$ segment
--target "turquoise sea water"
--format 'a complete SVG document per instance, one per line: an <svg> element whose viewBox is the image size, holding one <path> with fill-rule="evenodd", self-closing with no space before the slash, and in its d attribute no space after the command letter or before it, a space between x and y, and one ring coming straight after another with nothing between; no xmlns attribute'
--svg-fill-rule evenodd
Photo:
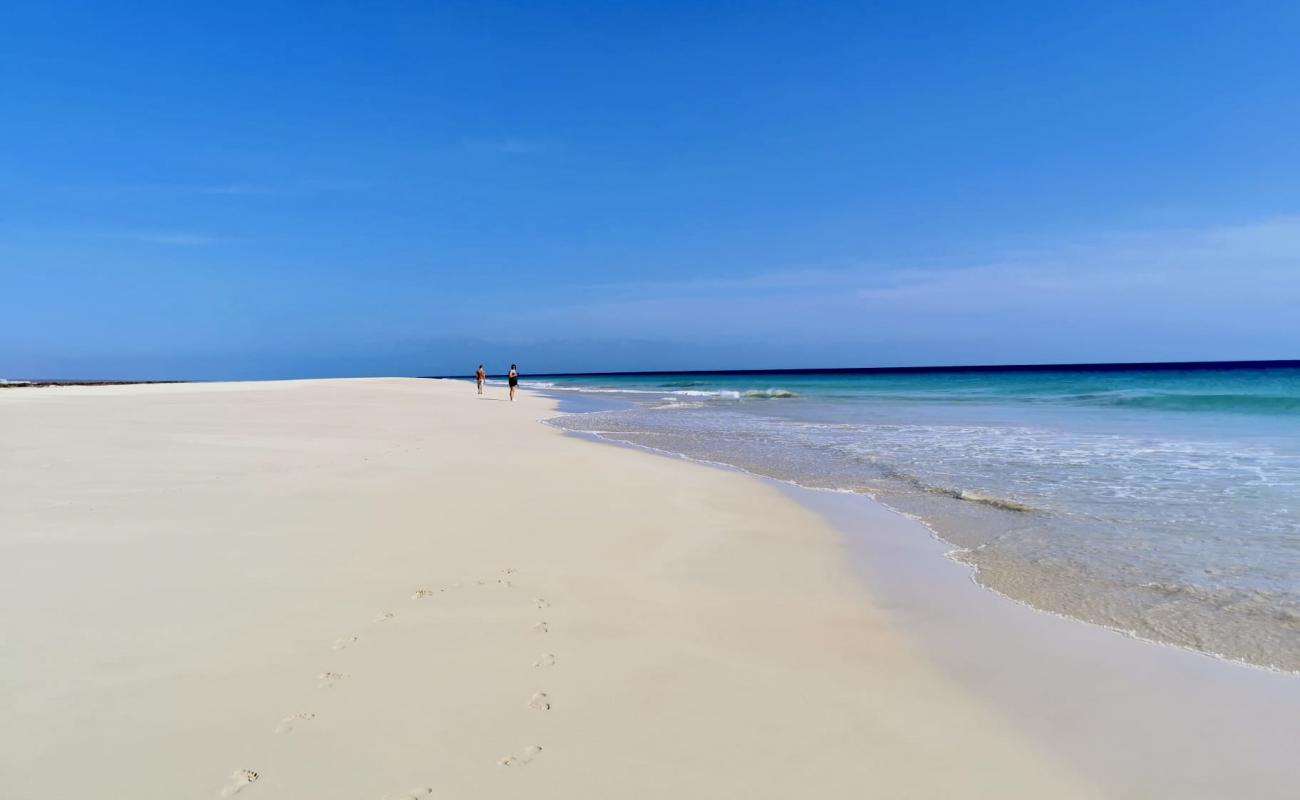
<svg viewBox="0 0 1300 800"><path fill-rule="evenodd" d="M803 373L525 377L524 386L628 400L617 410L563 416L555 425L741 469L811 487L862 492L920 519L957 548L955 556L973 565L979 582L1025 603L1149 638L1270 667L1300 671L1300 366L1171 370L815 374Z"/></svg>

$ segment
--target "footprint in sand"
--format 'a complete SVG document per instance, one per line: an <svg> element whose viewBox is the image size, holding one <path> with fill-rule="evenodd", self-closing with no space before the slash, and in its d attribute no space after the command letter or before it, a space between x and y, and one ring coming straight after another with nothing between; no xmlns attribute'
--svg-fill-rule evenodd
<svg viewBox="0 0 1300 800"><path fill-rule="evenodd" d="M373 621L377 623L384 622L394 619L395 614L391 612L383 612L374 619Z"/></svg>
<svg viewBox="0 0 1300 800"><path fill-rule="evenodd" d="M320 673L318 677L319 681L319 688L332 688L336 682L346 677L340 673L327 671Z"/></svg>
<svg viewBox="0 0 1300 800"><path fill-rule="evenodd" d="M555 666L556 662L556 655L548 653L541 656L535 661L533 662L533 666L539 668L547 668Z"/></svg>
<svg viewBox="0 0 1300 800"><path fill-rule="evenodd" d="M305 712L287 716L281 720L280 724L275 730L276 733L288 733L292 731L297 723L310 721L315 719L316 714L311 712Z"/></svg>
<svg viewBox="0 0 1300 800"><path fill-rule="evenodd" d="M416 788L403 793L392 795L384 795L382 800L419 800L432 797L433 793L433 788Z"/></svg>
<svg viewBox="0 0 1300 800"><path fill-rule="evenodd" d="M345 649L352 644L358 641L358 637L354 635L353 636L336 639L331 648L336 651Z"/></svg>
<svg viewBox="0 0 1300 800"><path fill-rule="evenodd" d="M548 623L544 621L540 621L530 627L532 631L538 633L548 633Z"/></svg>
<svg viewBox="0 0 1300 800"><path fill-rule="evenodd" d="M543 692L538 692L533 695L529 703L529 709L545 711L550 710L551 706L548 695Z"/></svg>
<svg viewBox="0 0 1300 800"><path fill-rule="evenodd" d="M503 586L506 588L513 588L514 584L510 580L504 579L498 579L497 582L498 584Z"/></svg>
<svg viewBox="0 0 1300 800"><path fill-rule="evenodd" d="M535 608L540 609L544 609L550 606L549 602L542 598L534 598L533 601Z"/></svg>
<svg viewBox="0 0 1300 800"><path fill-rule="evenodd" d="M499 765L508 767L515 766L523 766L528 764L544 749L538 745L530 745L523 750L521 755L504 757L498 760Z"/></svg>
<svg viewBox="0 0 1300 800"><path fill-rule="evenodd" d="M437 593L430 589L421 589L414 592L411 597L413 599L424 599L432 597Z"/></svg>
<svg viewBox="0 0 1300 800"><path fill-rule="evenodd" d="M230 797L238 793L259 779L259 774L253 770L242 769L235 772L232 776L231 782L219 792L222 797Z"/></svg>

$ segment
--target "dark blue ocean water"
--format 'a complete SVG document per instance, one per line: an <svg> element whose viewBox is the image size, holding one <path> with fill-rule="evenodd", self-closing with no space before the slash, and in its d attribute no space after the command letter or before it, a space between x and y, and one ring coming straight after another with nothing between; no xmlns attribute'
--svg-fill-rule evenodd
<svg viewBox="0 0 1300 800"><path fill-rule="evenodd" d="M861 492L925 521L976 569L980 583L1032 605L1154 639L1267 666L1300 671L1300 367L1104 371L1082 370L884 374L703 374L524 378L525 386L629 400L622 409L564 416L557 425L814 487Z"/></svg>

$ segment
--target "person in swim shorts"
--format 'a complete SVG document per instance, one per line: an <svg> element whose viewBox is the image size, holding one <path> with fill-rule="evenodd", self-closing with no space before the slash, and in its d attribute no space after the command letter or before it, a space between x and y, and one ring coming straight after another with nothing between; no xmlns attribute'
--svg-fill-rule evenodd
<svg viewBox="0 0 1300 800"><path fill-rule="evenodd" d="M485 372L484 367L481 363L477 368L476 373L477 393L481 396L484 392Z"/></svg>

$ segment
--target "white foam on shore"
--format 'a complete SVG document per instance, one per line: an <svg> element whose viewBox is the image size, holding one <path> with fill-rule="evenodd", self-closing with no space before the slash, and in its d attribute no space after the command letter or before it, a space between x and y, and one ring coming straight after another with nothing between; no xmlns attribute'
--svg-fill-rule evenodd
<svg viewBox="0 0 1300 800"><path fill-rule="evenodd" d="M1026 609L1074 624L1080 624L1120 634L1127 639L1209 658L1216 661L1274 674L1300 676L1300 670L1289 670L1277 666L1253 662L1207 648L1200 648L1177 642L1146 637L1131 629L1079 617L1036 605L1030 601L1009 595L982 580L979 564L968 557L974 549L955 544L938 531L932 524L921 516L901 509L889 503L877 493L865 488L826 487L803 484L796 480L769 476L731 463L694 456L638 442L621 439L598 430L566 428L558 424L559 419L596 417L606 413L618 413L614 410L558 414L541 422L570 434L591 438L603 443L634 448L659 455L744 474L763 481L769 481L802 491L855 496L877 505L891 513L920 525L932 540L943 543L946 559L965 568L970 583L981 589Z"/></svg>
<svg viewBox="0 0 1300 800"><path fill-rule="evenodd" d="M526 388L553 391L599 394L615 394L644 396L700 398L737 401L794 398L800 396L795 391L774 387L763 389L734 390L730 389L642 389L607 387L563 386L548 382L521 381L520 385Z"/></svg>

